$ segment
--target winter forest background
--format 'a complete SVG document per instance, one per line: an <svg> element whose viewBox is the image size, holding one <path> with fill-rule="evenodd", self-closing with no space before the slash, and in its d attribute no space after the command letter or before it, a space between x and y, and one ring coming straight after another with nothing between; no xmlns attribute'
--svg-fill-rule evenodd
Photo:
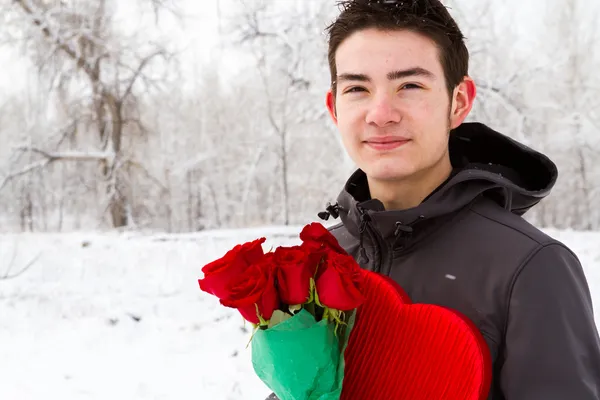
<svg viewBox="0 0 600 400"><path fill-rule="evenodd" d="M334 0L185 0L0 0L0 140L0 228L3 232L93 230L139 230L178 232L259 226L301 224L313 219L328 201L334 200L353 167L325 110L324 96L329 84L324 28L338 12ZM538 226L562 229L600 230L600 89L600 5L594 0L497 1L493 0L446 1L464 31L471 56L471 74L479 85L477 102L469 119L481 121L549 155L559 166L560 178L552 195L526 217Z"/></svg>
<svg viewBox="0 0 600 400"><path fill-rule="evenodd" d="M251 333L236 310L221 306L216 298L198 290L201 267L237 244L266 235L266 248L298 244L299 226L315 220L328 201L334 201L353 167L325 110L325 93L330 84L324 30L338 11L334 0L0 0L0 377L0 400L64 399L123 400L173 399L262 400L271 392L253 372L248 343ZM600 323L600 95L600 0L447 0L464 32L471 55L471 74L478 84L478 96L470 120L479 120L549 155L559 166L559 180L552 194L525 217L574 250L581 260L590 288L598 327Z"/></svg>

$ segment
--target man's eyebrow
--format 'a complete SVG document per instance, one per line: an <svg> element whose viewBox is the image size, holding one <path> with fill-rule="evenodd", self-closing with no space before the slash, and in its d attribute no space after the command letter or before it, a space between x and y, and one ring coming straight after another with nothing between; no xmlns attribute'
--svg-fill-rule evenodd
<svg viewBox="0 0 600 400"><path fill-rule="evenodd" d="M421 67L410 68L411 69L393 71L387 74L387 78L390 80L402 79L403 78L417 76L432 79L436 79L435 74Z"/></svg>
<svg viewBox="0 0 600 400"><path fill-rule="evenodd" d="M348 81L352 81L369 82L372 80L371 79L368 75L362 74L347 73L343 73L337 76L337 82Z"/></svg>
<svg viewBox="0 0 600 400"><path fill-rule="evenodd" d="M435 74L421 67L417 67L404 70L398 70L387 73L387 78L390 80L394 80L418 76L431 79L436 79ZM337 76L337 82L350 81L370 82L371 78L367 74L347 73L343 73Z"/></svg>

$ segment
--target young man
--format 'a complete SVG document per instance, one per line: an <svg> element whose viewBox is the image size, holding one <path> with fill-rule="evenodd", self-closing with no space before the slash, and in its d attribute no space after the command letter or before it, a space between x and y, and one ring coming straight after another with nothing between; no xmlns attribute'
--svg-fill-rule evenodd
<svg viewBox="0 0 600 400"><path fill-rule="evenodd" d="M340 216L342 223L331 229L342 245L363 267L389 276L405 289L414 302L436 304L453 308L470 318L484 335L492 356L494 371L490 400L600 400L600 344L587 282L577 257L568 248L526 222L521 216L549 194L557 178L557 168L547 157L479 123L463 123L473 105L477 87L468 74L468 54L461 31L439 0L355 0L342 3L342 12L329 29L329 60L332 84L325 103L340 132L345 148L359 168L349 179L335 204L324 215Z"/></svg>

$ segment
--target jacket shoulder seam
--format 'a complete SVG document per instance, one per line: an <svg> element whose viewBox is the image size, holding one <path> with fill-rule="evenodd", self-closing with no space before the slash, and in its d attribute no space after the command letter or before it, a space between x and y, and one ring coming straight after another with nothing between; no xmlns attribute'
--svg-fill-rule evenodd
<svg viewBox="0 0 600 400"><path fill-rule="evenodd" d="M481 217L496 223L512 230L519 233L524 236L525 236L534 242L539 245L550 244L554 243L552 239L550 238L544 241L538 239L520 229L516 227L503 222L497 219L484 214L476 210L471 205L470 210Z"/></svg>
<svg viewBox="0 0 600 400"><path fill-rule="evenodd" d="M504 318L503 337L505 337L507 333L508 325L508 321L510 310L511 300L512 300L514 288L518 279L520 275L530 263L531 260L541 251L552 246L557 246L562 248L566 250L571 254L577 259L577 257L572 250L563 244L556 241L546 243L544 244L540 244L530 251L527 255L521 262L514 272L509 284L509 288L507 296L506 307L504 314Z"/></svg>

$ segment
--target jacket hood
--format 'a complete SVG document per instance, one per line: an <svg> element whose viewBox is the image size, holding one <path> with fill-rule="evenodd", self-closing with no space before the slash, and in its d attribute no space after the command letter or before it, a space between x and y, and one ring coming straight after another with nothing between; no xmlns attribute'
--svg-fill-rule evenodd
<svg viewBox="0 0 600 400"><path fill-rule="evenodd" d="M385 238L397 234L398 225L412 225L419 221L449 214L464 207L481 195L488 197L506 209L521 216L548 195L556 182L558 174L556 165L546 156L480 123L464 123L450 133L449 147L450 157L454 171L450 179L418 206L407 210L385 210L383 205L379 200L370 198L367 178L363 170L357 170L349 179L339 196L336 210L340 215L345 226L353 236L358 236L363 213L369 213L369 219Z"/></svg>

